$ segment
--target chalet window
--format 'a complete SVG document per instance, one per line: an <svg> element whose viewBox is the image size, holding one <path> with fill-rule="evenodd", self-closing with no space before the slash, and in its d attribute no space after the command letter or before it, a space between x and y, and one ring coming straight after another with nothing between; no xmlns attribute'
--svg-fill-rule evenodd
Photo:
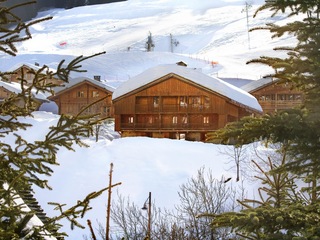
<svg viewBox="0 0 320 240"><path fill-rule="evenodd" d="M284 97L286 100L293 101L301 100L301 95L299 94L287 94L289 95L285 95Z"/></svg>
<svg viewBox="0 0 320 240"><path fill-rule="evenodd" d="M107 106L103 107L103 112L108 116L110 116L110 107L105 107Z"/></svg>
<svg viewBox="0 0 320 240"><path fill-rule="evenodd" d="M158 107L159 105L159 97L157 96L155 97L153 97L153 105L154 107Z"/></svg>
<svg viewBox="0 0 320 240"><path fill-rule="evenodd" d="M172 122L173 124L177 124L178 123L178 119L177 116L173 116L172 118Z"/></svg>
<svg viewBox="0 0 320 240"><path fill-rule="evenodd" d="M270 101L275 100L275 95L271 94L272 95L266 95L265 97L265 101Z"/></svg>
<svg viewBox="0 0 320 240"><path fill-rule="evenodd" d="M199 106L201 102L201 98L197 96L192 96L194 97L189 97L189 102L192 106L193 107L199 107Z"/></svg>
<svg viewBox="0 0 320 240"><path fill-rule="evenodd" d="M92 91L92 97L95 98L99 97L99 91Z"/></svg>
<svg viewBox="0 0 320 240"><path fill-rule="evenodd" d="M129 116L128 118L128 122L129 124L133 124L134 120L133 116Z"/></svg>
<svg viewBox="0 0 320 240"><path fill-rule="evenodd" d="M187 97L185 96L181 96L180 99L180 106L183 107L187 107Z"/></svg>
<svg viewBox="0 0 320 240"><path fill-rule="evenodd" d="M210 98L205 96L204 99L204 106L207 110L210 106Z"/></svg>
<svg viewBox="0 0 320 240"><path fill-rule="evenodd" d="M84 96L84 91L78 91L77 94L78 99L79 98L83 98Z"/></svg>
<svg viewBox="0 0 320 240"><path fill-rule="evenodd" d="M183 116L182 119L182 124L187 124L188 122L188 116Z"/></svg>
<svg viewBox="0 0 320 240"><path fill-rule="evenodd" d="M295 100L301 100L301 95L299 94L295 94Z"/></svg>
<svg viewBox="0 0 320 240"><path fill-rule="evenodd" d="M147 118L147 122L148 124L152 124L153 122L153 117L152 116L148 116Z"/></svg>
<svg viewBox="0 0 320 240"><path fill-rule="evenodd" d="M209 124L209 116L204 116L203 119L203 123L205 124Z"/></svg>
<svg viewBox="0 0 320 240"><path fill-rule="evenodd" d="M281 100L282 101L286 100L286 95L284 94L279 94L278 96L278 100Z"/></svg>
<svg viewBox="0 0 320 240"><path fill-rule="evenodd" d="M259 98L260 101L274 101L275 99L275 95L273 94L269 94L271 95L261 95ZM279 101L279 96L278 99Z"/></svg>
<svg viewBox="0 0 320 240"><path fill-rule="evenodd" d="M34 76L35 75L31 73L27 73L25 76L25 80L30 84L32 83Z"/></svg>
<svg viewBox="0 0 320 240"><path fill-rule="evenodd" d="M279 94L277 98L279 100L283 101L287 100L288 101L301 100L301 95L299 94Z"/></svg>

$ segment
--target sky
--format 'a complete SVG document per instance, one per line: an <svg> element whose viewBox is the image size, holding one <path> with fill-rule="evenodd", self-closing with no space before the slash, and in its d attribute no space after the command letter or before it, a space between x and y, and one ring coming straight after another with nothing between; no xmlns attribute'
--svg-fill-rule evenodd
<svg viewBox="0 0 320 240"><path fill-rule="evenodd" d="M32 39L18 46L19 53L17 57L0 56L2 60L0 70L5 71L22 62L45 64L54 69L61 59L70 60L79 55L88 55L103 51L107 53L82 63L83 68L89 70L81 75L92 79L94 75L100 75L104 81L113 87L117 87L147 69L162 64L171 64L183 60L190 67L201 68L202 72L210 76L221 77L244 78L256 80L269 73L271 69L258 65L246 65L247 61L260 56L276 54L271 50L276 46L293 44L294 40L287 36L275 40L266 32L253 32L248 36L246 15L243 1L182 1L156 0L152 1L130 0L125 2L82 7L67 10L55 9L40 13L38 17L53 16L52 21L42 22L32 27ZM211 169L217 179L232 177L231 184L236 187L241 187L235 180L235 170L233 162L227 152L232 152L232 148L214 144L165 139L153 139L140 137L130 138L118 138L117 133L111 133L113 139L101 137L97 143L94 138L84 140L91 147L85 148L75 147L75 151L71 152L61 149L58 154L59 166L54 167L54 174L48 181L53 190L35 189L35 194L41 205L50 217L54 215L52 207L46 204L48 201L66 203L70 206L90 193L108 186L110 164L114 163L113 182L123 182L112 191L127 197L141 207L151 191L156 206L172 208L179 203L178 191L180 186L197 173L200 168ZM49 126L55 124L59 116L52 113L38 111L34 113L34 118L20 119L34 124L34 128L22 133L29 140L42 139ZM92 203L93 210L82 220L84 226L89 218L94 224L97 220L104 224L107 198L105 194ZM268 22L285 23L286 19L282 16L271 19L268 11L255 18L251 16L262 1L254 1L249 11L249 27L260 26ZM71 231L67 224L63 228L69 235L69 239L80 239L84 235L89 235L88 228ZM145 52L145 44L148 34L152 33L155 47L153 52ZM248 197L253 197L257 182L246 181L245 185ZM170 33L174 41L179 42L171 51ZM8 135L6 141L13 141ZM73 74L72 77L77 77L81 74Z"/></svg>

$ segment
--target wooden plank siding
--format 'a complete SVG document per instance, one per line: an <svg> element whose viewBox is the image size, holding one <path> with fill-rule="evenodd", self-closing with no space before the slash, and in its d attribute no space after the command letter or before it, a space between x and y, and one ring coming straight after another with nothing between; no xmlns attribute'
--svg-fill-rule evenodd
<svg viewBox="0 0 320 240"><path fill-rule="evenodd" d="M18 92L12 91L8 89L4 86L0 86L0 102L4 102L7 99L12 96L16 96L20 93L19 92L17 89ZM26 107L25 106L25 100L21 97L17 97L19 98L15 98L15 102L14 103L17 107L22 108ZM41 99L37 99L37 98L33 96L34 104L35 109L38 110L40 106L45 100ZM6 84L10 85L12 83L8 83L0 81L1 84ZM0 113L2 113L2 109L0 109Z"/></svg>
<svg viewBox="0 0 320 240"><path fill-rule="evenodd" d="M100 114L100 118L109 117L114 117L114 112L112 102L112 92L110 92L105 89L95 85L90 82L84 81L74 86L60 92L54 96L52 96L48 99L55 101L58 106L59 110L59 114L64 114L75 115L79 113L82 109L86 107L90 104L99 100L106 97L107 98L93 105L85 111L84 110L83 115Z"/></svg>
<svg viewBox="0 0 320 240"><path fill-rule="evenodd" d="M2 100L9 98L11 94L13 94L12 92L1 86L0 89L0 100L4 101Z"/></svg>
<svg viewBox="0 0 320 240"><path fill-rule="evenodd" d="M251 93L258 101L262 108L264 113L271 113L300 106L302 104L304 97L302 92L298 90L293 89L290 84L280 83L275 82L273 83L253 91Z"/></svg>
<svg viewBox="0 0 320 240"><path fill-rule="evenodd" d="M202 87L191 83L177 76L171 76L166 79L162 78L156 81L118 99L113 102L115 110L115 130L121 132L122 136L145 136L156 137L179 138L183 133L188 140L204 141L207 132L216 130L225 126L228 122L238 120L240 116L249 115L250 112L235 104L225 97Z"/></svg>

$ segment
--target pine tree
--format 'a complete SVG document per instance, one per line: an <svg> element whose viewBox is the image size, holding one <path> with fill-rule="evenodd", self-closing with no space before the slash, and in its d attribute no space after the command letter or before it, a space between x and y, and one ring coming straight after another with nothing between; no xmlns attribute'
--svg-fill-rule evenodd
<svg viewBox="0 0 320 240"><path fill-rule="evenodd" d="M0 174L0 239L41 239L45 235L62 237L66 234L59 232L58 220L65 218L70 220L72 227L76 226L83 227L78 223L77 218L82 217L89 208L90 200L100 195L106 188L90 194L83 200L78 202L75 206L69 207L59 203L51 203L58 211L57 216L46 220L43 226L26 227L30 220L35 214L34 210L29 211L25 206L29 201L22 196L23 190L28 189L34 185L43 188L51 188L43 177L53 175L52 166L58 165L56 157L59 148L73 149L72 145L75 143L81 146L86 146L82 139L92 134L93 126L100 120L96 120L95 116L72 116L62 115L56 126L52 126L43 140L29 142L19 135L19 130L26 130L32 125L18 121L20 117L31 117L36 105L33 96L33 91L52 92L53 84L47 84L45 80L55 76L67 82L71 71L82 72L80 63L93 56L86 57L80 56L66 64L62 60L55 73L45 65L38 70L30 71L34 78L31 86L27 86L24 74L20 77L22 93L14 94L7 99L0 103ZM34 2L30 2L8 7L0 6L0 51L13 57L17 54L16 44L31 38L29 27L39 22L49 20L50 18L44 18L25 23L18 16L13 13L14 9ZM11 72L0 72L0 77L5 81ZM15 139L14 143L9 144L4 139L9 135ZM23 106L15 105L18 99L23 101Z"/></svg>
<svg viewBox="0 0 320 240"><path fill-rule="evenodd" d="M277 171L289 160L286 151L286 145L277 147L283 151L278 153L279 159L272 159L269 155L265 163L259 163L256 161L252 161L258 170L257 179L261 181L262 186L258 189L259 199L245 199L239 202L243 207L242 212L229 212L218 215L212 214L201 216L213 217L212 228L217 229L225 227L232 227L233 231L239 236L245 239L271 239L284 240L299 239L299 237L304 237L301 239L317 239L320 230L318 224L320 217L314 205L307 205L306 196L296 188L297 177L287 172ZM261 167L265 165L268 167ZM275 162L279 163L278 166Z"/></svg>
<svg viewBox="0 0 320 240"><path fill-rule="evenodd" d="M319 210L320 188L319 184L320 174L320 164L319 160L320 154L320 120L319 116L320 112L320 56L319 52L320 46L320 6L319 1L300 1L270 0L257 10L256 14L264 10L270 10L273 17L279 13L286 14L289 21L292 16L301 16L301 20L292 21L282 26L274 24L268 24L264 27L260 27L252 30L269 30L276 38L288 33L296 37L297 45L293 47L282 46L274 49L278 51L287 51L287 58L278 58L263 56L258 59L254 59L247 63L254 63L265 64L272 67L276 72L271 76L283 83L289 83L304 92L305 96L304 104L301 108L288 110L258 117L246 117L235 123L231 123L225 128L207 136L209 142L218 142L241 145L255 141L264 140L266 144L279 143L286 145L286 151L289 157L287 161L275 170L277 174L293 174L295 178L305 183L305 187L300 190L305 197L302 204L295 199L284 203L280 208L263 204L257 208L247 208L259 215L250 224L247 220L245 228L239 221L230 221L238 214L234 213L221 216L220 220L224 218L225 224L230 224L238 231L247 233L250 226L255 233L255 237L247 235L247 239L317 239L320 234L319 224L320 214ZM284 219L279 236L272 235L272 231L265 231L278 225L274 213L280 213L278 220ZM268 222L260 220L268 218L273 221ZM247 216L248 210L240 213Z"/></svg>

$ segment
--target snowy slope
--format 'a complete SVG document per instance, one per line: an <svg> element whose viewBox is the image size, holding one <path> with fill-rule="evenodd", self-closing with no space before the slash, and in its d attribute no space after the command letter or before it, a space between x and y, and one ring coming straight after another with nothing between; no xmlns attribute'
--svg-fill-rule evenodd
<svg viewBox="0 0 320 240"><path fill-rule="evenodd" d="M48 178L49 184L54 190L45 190L34 188L37 199L48 216L56 216L52 206L47 205L47 201L63 203L70 207L80 200L84 199L87 194L106 187L109 183L109 176L110 164L114 163L112 183L123 183L113 189L112 199L116 201L118 193L124 197L129 197L134 204L143 206L149 192L152 192L152 202L158 207L169 209L173 209L179 202L178 192L181 185L186 183L192 176L196 176L198 170L204 167L207 171L211 170L214 177L222 181L230 177L233 179L228 183L240 192L243 187L245 196L252 198L259 183L253 182L241 175L242 181L236 183L236 169L233 161L227 153L233 151L232 147L205 143L166 139L155 139L142 137L126 138L120 138L112 141L102 138L96 143L93 137L84 141L91 147L85 148L74 146L75 152L60 149L58 156L59 166L53 166L54 174ZM95 227L98 227L97 221L104 225L106 216L107 192L91 203L92 209L80 222L87 228L83 230L78 228L72 231L67 221L61 221L65 225L62 229L68 233L68 239L81 239L83 235L90 235L86 222L89 218ZM42 139L44 133L50 126L55 124L59 116L50 113L40 112L34 112L34 119L19 119L33 125L32 129L21 135L30 140ZM111 232L115 230L114 225L111 225ZM242 166L244 171L249 166ZM249 171L246 176L253 174ZM250 154L247 159L251 159ZM30 131L34 133L30 135Z"/></svg>
<svg viewBox="0 0 320 240"><path fill-rule="evenodd" d="M33 63L37 62L55 67L62 57L70 60L71 56L88 55L99 52L106 51L105 55L87 61L82 66L89 71L86 76L101 75L103 79L111 82L114 86L118 86L121 82L135 76L148 68L161 64L170 64L182 60L192 67L201 67L205 73L216 76L257 79L272 70L266 67L258 65L246 65L246 61L270 53L273 47L283 44L290 45L293 40L285 36L282 40L273 41L269 33L265 31L257 31L250 34L250 45L247 30L247 20L243 1L237 0L213 1L207 0L199 2L177 0L173 1L159 0L150 1L138 0L130 0L125 2L82 7L67 10L57 9L41 13L39 16L53 16L53 20L40 23L32 27L33 38L19 46L20 55L16 59L9 58L0 66L0 70L6 70L18 61ZM248 12L249 27L261 26L268 22L276 21L279 25L287 19L279 17L273 20L269 16L269 12L261 13L254 19L252 15L262 1L256 0ZM155 45L154 52L150 53L145 52L145 44L150 31ZM170 33L179 44L171 49ZM212 61L220 63L213 68L211 64Z"/></svg>

